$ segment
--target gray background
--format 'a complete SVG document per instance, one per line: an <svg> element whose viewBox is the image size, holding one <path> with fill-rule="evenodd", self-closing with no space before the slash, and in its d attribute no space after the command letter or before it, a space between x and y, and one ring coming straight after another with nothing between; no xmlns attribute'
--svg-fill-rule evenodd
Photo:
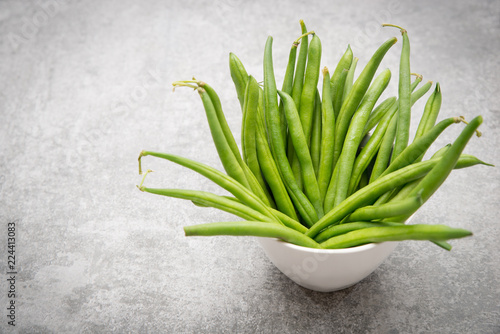
<svg viewBox="0 0 500 334"><path fill-rule="evenodd" d="M299 36L299 19L304 19L309 29L316 31L323 44L322 65L333 68L349 42L363 67L375 49L390 36L401 37L398 30L378 26L385 21L404 26L410 32L412 70L441 83L443 94L441 118L462 115L469 119L483 114L482 138L473 138L465 151L499 166L500 124L499 104L500 1L420 1L402 5L397 0L372 2L224 0L220 1L107 1L45 0L26 2L0 1L0 230L0 333L13 329L6 326L7 288L7 222L17 221L17 331L24 333L278 332L455 333L500 333L499 198L499 170L481 166L455 172L415 217L415 223L443 223L472 230L475 237L455 241L449 253L427 242L404 242L371 276L351 288L335 293L316 293L300 287L281 274L269 261L253 238L185 238L181 227L197 223L233 220L234 216L211 209L198 208L187 202L138 192L137 157L142 148L179 154L220 168L199 97L187 88L172 93L170 82L195 77L209 82L219 93L231 128L239 139L241 114L228 67L228 53L235 52L254 76L261 80L263 46L268 35L273 35L276 76L280 85L291 41ZM166 161L146 157L143 165L156 171L146 179L147 186L196 189L222 193L212 182ZM400 42L388 54L381 67L392 69L393 78L384 96L396 95ZM453 140L464 126L458 125L448 129L438 141L437 148ZM414 106L412 132L425 104L421 101Z"/></svg>

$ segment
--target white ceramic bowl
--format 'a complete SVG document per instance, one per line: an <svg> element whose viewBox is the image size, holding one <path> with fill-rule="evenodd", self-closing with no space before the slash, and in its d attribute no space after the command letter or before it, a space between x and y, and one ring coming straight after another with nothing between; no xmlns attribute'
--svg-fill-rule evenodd
<svg viewBox="0 0 500 334"><path fill-rule="evenodd" d="M299 246L284 242L278 239L270 238L257 238L268 257L279 270L299 285L312 290L324 292L336 291L354 285L369 275L386 259L397 246L399 242L387 242L376 244L369 244L351 248L341 249L316 249Z"/></svg>

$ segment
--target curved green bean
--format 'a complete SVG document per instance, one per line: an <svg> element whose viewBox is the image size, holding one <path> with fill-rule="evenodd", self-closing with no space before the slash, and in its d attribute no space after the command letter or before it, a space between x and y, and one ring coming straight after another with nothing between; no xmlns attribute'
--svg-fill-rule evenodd
<svg viewBox="0 0 500 334"><path fill-rule="evenodd" d="M276 223L276 221L269 217L239 202L208 192L191 190L177 189L169 189L149 188L140 186L139 190L154 194L182 199L189 200L207 207L211 207L230 213L247 220L258 220L272 223Z"/></svg>
<svg viewBox="0 0 500 334"><path fill-rule="evenodd" d="M201 163L185 158L171 154L148 151L142 151L139 157L139 173L142 174L141 165L141 158L147 156L152 156L168 160L192 170L204 176L232 194L243 203L265 215L273 218L277 221L280 221L270 210L270 209L262 200L236 180L216 169Z"/></svg>

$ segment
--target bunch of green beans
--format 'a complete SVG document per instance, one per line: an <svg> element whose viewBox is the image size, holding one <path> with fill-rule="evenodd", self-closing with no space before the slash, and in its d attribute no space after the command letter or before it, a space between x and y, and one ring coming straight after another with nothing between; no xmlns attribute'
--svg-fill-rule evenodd
<svg viewBox="0 0 500 334"><path fill-rule="evenodd" d="M322 43L318 35L300 21L301 30L291 46L282 86L278 90L273 62L273 38L269 36L264 46L262 82L249 74L241 61L234 53L230 53L229 65L242 113L241 146L237 144L225 118L220 99L214 89L205 82L196 79L173 82L174 87L190 87L199 93L214 143L226 173L189 159L166 153L142 151L139 157L139 173L142 174L141 161L146 155L168 160L199 173L229 192L231 197L194 190L150 188L143 186L147 171L138 187L141 191L192 201L198 207L212 207L239 216L243 221L210 223L184 227L185 235L225 235L271 237L301 246L316 248L343 248L387 241L428 240L448 250L452 248L446 241L471 235L470 231L443 225L405 224L408 218L422 206L446 179L452 170L479 165L490 165L469 154L462 153L466 145L482 122L480 115L467 122L462 116L448 118L437 122L442 99L439 82L428 99L414 138L410 142L410 125L412 106L430 90L433 82L427 82L417 89L423 76L411 72L409 38L406 29L390 24L382 25L399 28L403 36L399 67L399 93L379 102L392 77L390 69L379 70L379 65L397 41L395 37L387 40L375 51L357 77L354 73L359 61L349 45L331 74L326 66L321 70ZM439 136L450 126L457 123L467 124L454 142L440 149L429 159L424 159L426 153ZM417 78L412 82L411 75Z"/></svg>

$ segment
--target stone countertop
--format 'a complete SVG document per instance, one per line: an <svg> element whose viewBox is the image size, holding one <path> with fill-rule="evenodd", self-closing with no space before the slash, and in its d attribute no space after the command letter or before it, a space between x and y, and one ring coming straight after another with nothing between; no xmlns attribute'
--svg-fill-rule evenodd
<svg viewBox="0 0 500 334"><path fill-rule="evenodd" d="M143 149L179 154L221 169L199 98L188 88L172 93L171 82L195 77L210 83L219 93L229 125L239 139L241 114L228 67L228 52L237 54L252 75L261 80L264 43L268 35L273 35L276 78L281 84L291 41L299 36L299 18L320 36L323 44L322 66L334 67L349 42L362 68L379 44L400 31L379 27L383 21L401 25L410 32L412 70L441 85L444 99L440 118L462 115L467 119L483 114L482 137L472 139L465 151L500 166L499 54L500 50L500 1L420 1L405 5L396 0L343 3L339 1L283 2L228 0L216 1L115 1L44 0L31 2L0 1L0 182L0 248L3 253L0 263L0 332L39 333L304 333L500 333L499 169L480 166L453 172L440 189L415 215L414 222L441 223L472 230L475 237L453 241L454 249L449 253L427 242L405 241L370 277L347 289L332 293L313 292L296 285L272 265L254 239L237 237L185 238L181 227L192 224L235 219L229 214L193 206L190 202L141 193L135 186L142 180L137 171L137 155ZM212 182L169 162L147 157L143 166L155 170L145 181L149 186L206 190L221 193ZM16 225L15 329L7 324L9 297L7 250L8 222ZM397 76L401 42L388 53L380 68L389 67L394 76L384 96L397 93ZM437 140L436 148L451 142L464 126L452 126ZM426 102L420 100L413 109L412 132Z"/></svg>

